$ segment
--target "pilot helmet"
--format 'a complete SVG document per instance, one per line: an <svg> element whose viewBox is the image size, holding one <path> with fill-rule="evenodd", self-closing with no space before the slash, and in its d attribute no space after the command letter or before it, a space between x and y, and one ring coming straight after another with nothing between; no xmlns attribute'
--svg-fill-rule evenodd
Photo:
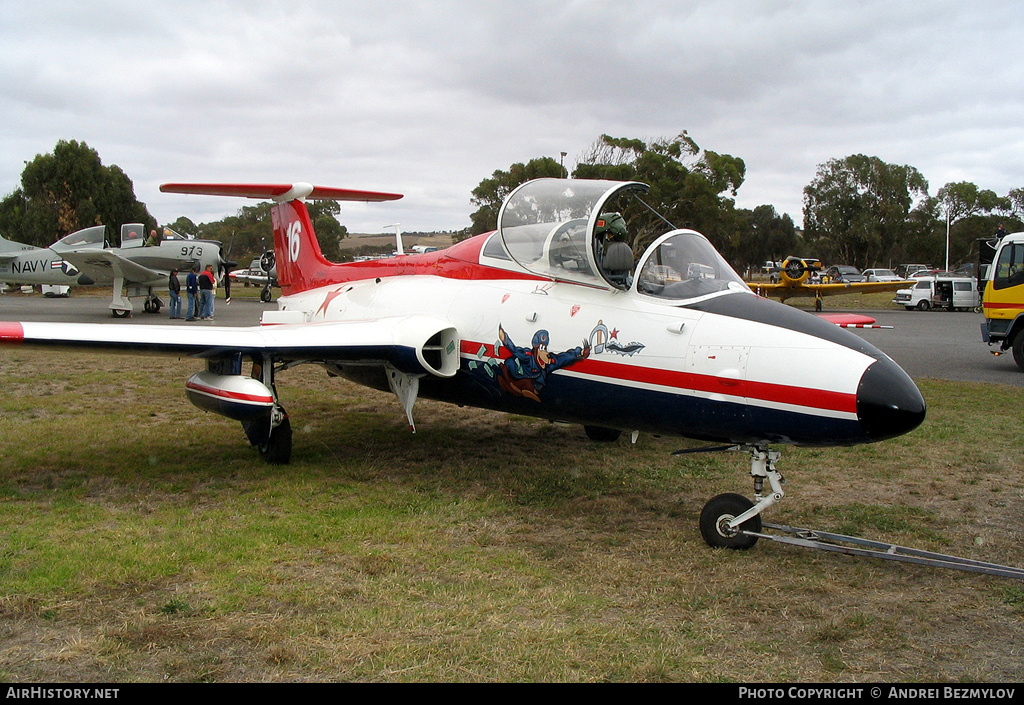
<svg viewBox="0 0 1024 705"><path fill-rule="evenodd" d="M620 237L625 238L628 233L624 219L620 213L602 213L598 219L595 230L595 236L613 237Z"/></svg>

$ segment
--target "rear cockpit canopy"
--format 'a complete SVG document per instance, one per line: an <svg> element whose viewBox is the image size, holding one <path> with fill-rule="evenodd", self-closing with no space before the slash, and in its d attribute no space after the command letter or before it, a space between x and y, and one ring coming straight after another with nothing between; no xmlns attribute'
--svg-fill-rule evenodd
<svg viewBox="0 0 1024 705"><path fill-rule="evenodd" d="M511 260L528 272L545 278L613 290L633 290L646 296L675 301L726 291L750 291L704 236L692 230L677 230L639 198L650 190L645 183L571 179L539 179L523 184L507 197L498 215L498 229L483 251L484 258Z"/></svg>

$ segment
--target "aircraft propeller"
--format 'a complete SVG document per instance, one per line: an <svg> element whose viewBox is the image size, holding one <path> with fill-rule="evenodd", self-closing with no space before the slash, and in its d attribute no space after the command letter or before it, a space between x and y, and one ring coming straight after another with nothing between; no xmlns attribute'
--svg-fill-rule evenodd
<svg viewBox="0 0 1024 705"><path fill-rule="evenodd" d="M819 262L812 260L809 262L800 258L791 256L782 262L781 271L785 278L795 282L799 282L806 278L811 274L822 270Z"/></svg>

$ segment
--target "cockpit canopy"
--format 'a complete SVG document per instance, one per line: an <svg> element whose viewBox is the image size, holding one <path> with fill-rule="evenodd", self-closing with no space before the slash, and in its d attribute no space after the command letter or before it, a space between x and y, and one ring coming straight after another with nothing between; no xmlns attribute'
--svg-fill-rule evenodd
<svg viewBox="0 0 1024 705"><path fill-rule="evenodd" d="M498 215L498 235L489 245L503 245L503 254L496 246L485 249L484 255L510 258L525 270L542 277L608 289L635 290L640 294L671 300L687 299L727 290L750 291L704 236L692 230L677 230L639 198L650 190L648 185L637 182L567 179L540 179L524 183L507 197Z"/></svg>
<svg viewBox="0 0 1024 705"><path fill-rule="evenodd" d="M51 247L56 250L95 249L102 249L105 245L106 225L97 225L74 232L62 238L55 243Z"/></svg>

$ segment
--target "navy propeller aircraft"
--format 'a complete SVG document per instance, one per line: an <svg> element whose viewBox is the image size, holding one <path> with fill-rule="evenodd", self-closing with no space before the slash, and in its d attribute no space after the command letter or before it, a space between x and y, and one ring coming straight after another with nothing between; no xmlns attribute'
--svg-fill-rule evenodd
<svg viewBox="0 0 1024 705"><path fill-rule="evenodd" d="M818 259L802 258L790 256L783 261L778 271L778 281L769 283L750 283L756 293L776 298L783 302L790 298L801 297L813 297L815 301L815 309L820 312L823 306L822 297L854 293L867 293L893 291L913 286L916 281L862 282L825 282L815 281L815 275L822 270Z"/></svg>
<svg viewBox="0 0 1024 705"><path fill-rule="evenodd" d="M688 437L748 452L755 499L729 492L710 499L700 514L700 532L710 546L744 549L756 543L763 512L783 498L783 478L776 468L779 445L844 446L892 439L917 427L926 415L925 401L915 384L896 363L863 339L822 318L755 295L701 233L671 226L641 200L650 188L643 183L543 178L520 185L501 206L496 231L468 239L441 251L336 265L322 256L305 203L307 199L390 201L401 195L290 184L164 184L162 192L271 198L276 263L282 292L277 310L265 312L261 325L245 328L19 322L0 323L0 343L192 356L206 364L186 382L186 395L197 407L240 421L249 442L271 463L288 463L292 446L291 424L277 394L278 375L297 364L316 364L328 372L398 396L411 429L417 397L580 424L594 440L614 440L623 431Z"/></svg>
<svg viewBox="0 0 1024 705"><path fill-rule="evenodd" d="M201 270L211 264L218 276L226 275L235 264L224 259L220 242L209 240L190 240L168 228L162 228L162 237L146 239L144 224L134 223L121 226L121 247L111 248L106 246L106 226L100 225L77 231L59 240L47 248L39 248L10 241L0 237L0 281L16 284L46 284L68 286L112 285L112 297L109 307L114 317L124 318L131 315L134 308L129 298L145 296L144 311L157 314L163 303L156 291L167 289L169 274L172 269L185 272L197 266Z"/></svg>

